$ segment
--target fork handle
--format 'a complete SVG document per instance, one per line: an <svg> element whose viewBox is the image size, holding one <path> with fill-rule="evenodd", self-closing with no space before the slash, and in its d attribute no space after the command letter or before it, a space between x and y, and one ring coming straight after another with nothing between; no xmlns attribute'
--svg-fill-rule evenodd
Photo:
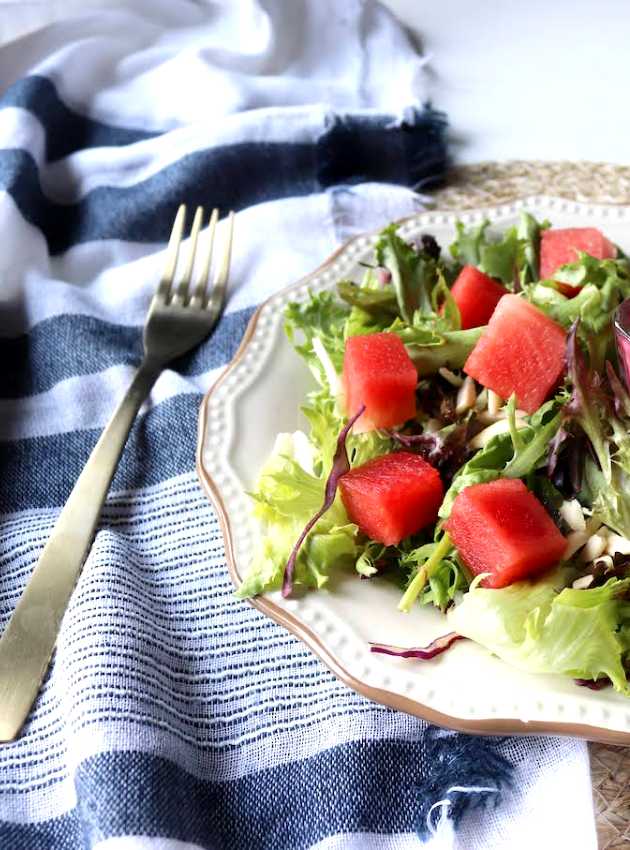
<svg viewBox="0 0 630 850"><path fill-rule="evenodd" d="M58 519L0 640L0 742L12 741L18 734L36 698L52 655L62 619L90 548L103 504L135 417L160 372L160 366L145 358L90 455Z"/></svg>

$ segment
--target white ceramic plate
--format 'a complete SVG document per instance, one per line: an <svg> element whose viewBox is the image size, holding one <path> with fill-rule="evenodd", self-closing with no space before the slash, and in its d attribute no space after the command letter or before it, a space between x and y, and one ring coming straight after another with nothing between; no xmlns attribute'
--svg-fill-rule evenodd
<svg viewBox="0 0 630 850"><path fill-rule="evenodd" d="M415 662L371 654L369 641L403 645L424 645L446 630L445 620L436 610L418 607L408 616L397 611L399 592L387 583L358 581L355 576L341 576L329 591L312 592L299 599L284 600L278 592L253 599L254 605L297 635L349 686L374 700L448 727L476 733L526 733L565 734L620 744L630 744L630 701L607 688L595 693L560 677L530 675L513 669L474 643L462 641L434 661ZM313 381L305 365L288 344L282 328L282 311L290 300L305 300L310 292L332 287L339 278L360 279L363 271L357 262L371 260L375 234L356 237L307 278L269 299L254 315L233 363L206 397L201 408L198 459L199 477L218 511L225 536L227 557L232 578L237 585L247 569L257 531L247 495L278 434L305 426L298 408ZM520 209L527 209L540 218L549 218L555 227L594 225L603 229L605 234L630 254L630 207L605 207L538 197L495 208L455 213L427 212L403 221L400 232L406 239L431 231L443 246L452 242L456 218L470 224L488 217L501 228L516 223Z"/></svg>

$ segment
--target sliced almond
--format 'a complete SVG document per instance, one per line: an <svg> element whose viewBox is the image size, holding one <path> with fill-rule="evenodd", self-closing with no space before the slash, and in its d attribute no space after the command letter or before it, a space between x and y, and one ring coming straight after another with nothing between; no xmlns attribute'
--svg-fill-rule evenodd
<svg viewBox="0 0 630 850"><path fill-rule="evenodd" d="M584 546L589 539L590 535L587 531L575 531L570 533L566 537L566 547L563 556L563 560L568 560L580 549Z"/></svg>
<svg viewBox="0 0 630 850"><path fill-rule="evenodd" d="M487 410L481 410L477 415L477 420L483 424L491 424L502 419L507 419L508 414L506 408L502 407L495 415L491 415ZM524 411L516 408L515 415L517 419L524 419L529 415Z"/></svg>
<svg viewBox="0 0 630 850"><path fill-rule="evenodd" d="M597 534L593 534L588 539L580 555L580 560L587 563L598 558L605 552L607 544L607 539L603 535Z"/></svg>
<svg viewBox="0 0 630 850"><path fill-rule="evenodd" d="M496 416L503 405L503 400L500 396L490 389L488 389L488 393L487 408L489 415Z"/></svg>
<svg viewBox="0 0 630 850"><path fill-rule="evenodd" d="M614 533L610 533L607 540L606 553L611 556L613 556L618 553L625 555L630 554L630 540L620 535Z"/></svg>
<svg viewBox="0 0 630 850"><path fill-rule="evenodd" d="M497 435L509 432L509 424L507 419L501 419L486 428L473 437L470 443L471 448L476 449L484 448L491 439ZM528 426L525 420L517 419L515 424L517 429L522 429Z"/></svg>
<svg viewBox="0 0 630 850"><path fill-rule="evenodd" d="M477 397L475 406L478 412L486 412L487 402L487 388L482 388Z"/></svg>
<svg viewBox="0 0 630 850"><path fill-rule="evenodd" d="M577 499L563 501L559 509L560 514L572 531L586 531L586 521L580 504Z"/></svg>
<svg viewBox="0 0 630 850"><path fill-rule="evenodd" d="M446 367L440 367L438 371L441 377L442 377L453 386L458 388L462 386L465 382L463 378L452 371ZM473 380L468 378L465 380Z"/></svg>
<svg viewBox="0 0 630 850"><path fill-rule="evenodd" d="M594 580L594 576L592 574L588 574L577 579L571 584L574 589L586 589L592 584Z"/></svg>
<svg viewBox="0 0 630 850"><path fill-rule="evenodd" d="M457 394L456 405L456 413L461 414L474 407L477 397L474 380L471 377L467 376Z"/></svg>

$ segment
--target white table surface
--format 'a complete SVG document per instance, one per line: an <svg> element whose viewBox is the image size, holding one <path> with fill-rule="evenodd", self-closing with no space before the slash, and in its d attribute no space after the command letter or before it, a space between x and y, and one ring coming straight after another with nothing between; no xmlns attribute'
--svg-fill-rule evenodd
<svg viewBox="0 0 630 850"><path fill-rule="evenodd" d="M383 0L418 36L431 61L425 80L427 96L450 116L452 149L457 162L474 162L492 159L558 159L630 162L630 2L623 0L484 0ZM0 43L89 6L102 5L103 0L0 0Z"/></svg>
<svg viewBox="0 0 630 850"><path fill-rule="evenodd" d="M420 37L425 53L431 57L428 92L435 106L444 109L450 117L455 155L460 162L513 159L580 160L630 163L630 3L619 0L527 0L431 0L384 0Z"/></svg>

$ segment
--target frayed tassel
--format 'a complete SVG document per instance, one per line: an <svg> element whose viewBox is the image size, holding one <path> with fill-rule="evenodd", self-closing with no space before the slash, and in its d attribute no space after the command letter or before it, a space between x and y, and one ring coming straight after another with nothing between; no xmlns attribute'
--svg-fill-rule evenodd
<svg viewBox="0 0 630 850"><path fill-rule="evenodd" d="M444 113L434 109L429 103L420 108L412 107L398 117L365 110L349 114L330 113L326 116L325 127L317 143L317 179L321 188L367 182L383 182L407 186L417 191L425 191L443 183L448 163L446 135L448 122Z"/></svg>
<svg viewBox="0 0 630 850"><path fill-rule="evenodd" d="M437 850L443 840L445 847L452 846L452 836L460 821L469 811L500 805L503 790L512 786L515 766L497 750L502 740L446 732L430 726L425 737L425 752L426 764L422 767L426 778L418 788L420 803L416 819L416 831L423 843L432 839Z"/></svg>

